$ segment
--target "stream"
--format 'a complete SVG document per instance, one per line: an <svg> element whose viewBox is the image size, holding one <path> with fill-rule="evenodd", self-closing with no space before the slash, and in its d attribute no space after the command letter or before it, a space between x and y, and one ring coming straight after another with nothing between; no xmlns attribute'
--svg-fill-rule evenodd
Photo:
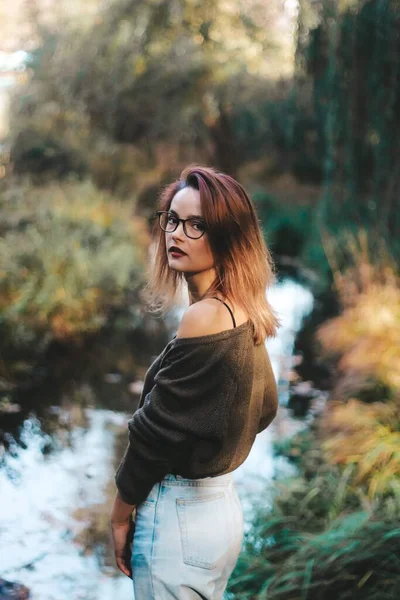
<svg viewBox="0 0 400 600"><path fill-rule="evenodd" d="M0 577L29 587L31 600L112 600L116 598L133 598L132 582L115 568L108 537L108 515L115 492L113 479L117 455L126 446L128 413L108 408L100 408L92 389L88 385L80 391L86 399L82 404L73 397L59 405L48 407L57 423L55 431L45 432L42 421L33 412L23 422L18 445L10 434L8 451L0 450L0 573ZM246 528L250 526L253 500L267 491L277 470L290 472L291 467L285 459L273 457L272 446L274 437L287 435L304 426L304 421L291 418L286 407L289 395L289 372L294 363L293 348L296 334L305 315L313 308L313 296L306 287L286 277L269 290L269 299L283 321L277 337L266 342L279 390L280 406L277 417L270 427L258 435L248 458L233 474L236 487L243 506Z"/></svg>

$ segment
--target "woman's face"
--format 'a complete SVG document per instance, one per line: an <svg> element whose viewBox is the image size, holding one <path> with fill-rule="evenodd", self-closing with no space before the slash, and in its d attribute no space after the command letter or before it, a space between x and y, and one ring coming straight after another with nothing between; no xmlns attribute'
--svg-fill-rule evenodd
<svg viewBox="0 0 400 600"><path fill-rule="evenodd" d="M186 236L183 230L183 224L181 221L174 232L165 232L165 240L169 266L174 270L185 273L197 273L209 270L214 267L214 260L209 246L207 232L197 239L193 239ZM186 187L175 194L170 205L169 211L173 213L179 218L185 219L189 218L193 219L197 218L200 223L203 223L199 191L190 187ZM182 250L185 254L177 256L173 256L169 250L173 245Z"/></svg>

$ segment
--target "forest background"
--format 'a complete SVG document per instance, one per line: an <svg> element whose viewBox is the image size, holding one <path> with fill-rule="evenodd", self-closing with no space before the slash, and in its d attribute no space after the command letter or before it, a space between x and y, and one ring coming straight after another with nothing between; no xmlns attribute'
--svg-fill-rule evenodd
<svg viewBox="0 0 400 600"><path fill-rule="evenodd" d="M276 446L276 451L296 464L297 476L277 481L273 508L261 506L228 589L238 599L393 599L400 585L400 394L400 295L398 266L400 254L400 3L396 0L243 0L235 3L229 0L125 0L72 2L65 6L44 2L24 2L25 29L7 6L0 14L10 44L29 52L24 76L11 97L9 128L2 142L0 173L0 348L1 411L8 413L20 389L36 385L41 376L39 366L60 347L84 349L111 327L137 326L145 320L140 291L143 281L155 200L160 189L191 162L213 165L238 178L250 192L262 219L265 236L279 269L313 274L312 285L318 307L305 325L301 341L305 358L296 375L324 384L330 394L324 410L305 431Z"/></svg>

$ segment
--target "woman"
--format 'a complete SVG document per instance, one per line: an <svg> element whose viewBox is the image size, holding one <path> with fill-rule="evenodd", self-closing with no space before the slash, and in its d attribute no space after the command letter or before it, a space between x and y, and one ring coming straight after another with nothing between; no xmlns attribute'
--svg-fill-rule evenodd
<svg viewBox="0 0 400 600"><path fill-rule="evenodd" d="M111 525L116 562L120 571L133 578L135 600L214 600L221 599L240 552L244 532L242 507L231 474L248 456L256 435L270 424L277 411L277 388L265 344L266 337L275 335L280 322L266 299L266 290L273 280L273 265L252 203L244 189L235 179L210 167L190 166L183 171L179 179L165 188L160 196L154 233L155 253L147 287L151 309L164 311L172 307L182 284L188 287L189 306L183 315L177 333L148 369L138 409L128 423L129 443L115 476L118 489L111 514ZM122 559L129 528L129 517L136 512L131 565Z"/></svg>

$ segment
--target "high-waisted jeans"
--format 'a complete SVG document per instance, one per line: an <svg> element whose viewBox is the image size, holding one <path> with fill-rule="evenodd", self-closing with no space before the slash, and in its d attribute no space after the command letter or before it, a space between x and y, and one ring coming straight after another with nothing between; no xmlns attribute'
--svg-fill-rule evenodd
<svg viewBox="0 0 400 600"><path fill-rule="evenodd" d="M232 473L218 476L196 479L189 479L168 473L161 482L155 484L146 499L136 508L136 525L133 543L132 566L135 600L222 600L227 583L239 557L244 534L244 524L242 506L233 482Z"/></svg>

